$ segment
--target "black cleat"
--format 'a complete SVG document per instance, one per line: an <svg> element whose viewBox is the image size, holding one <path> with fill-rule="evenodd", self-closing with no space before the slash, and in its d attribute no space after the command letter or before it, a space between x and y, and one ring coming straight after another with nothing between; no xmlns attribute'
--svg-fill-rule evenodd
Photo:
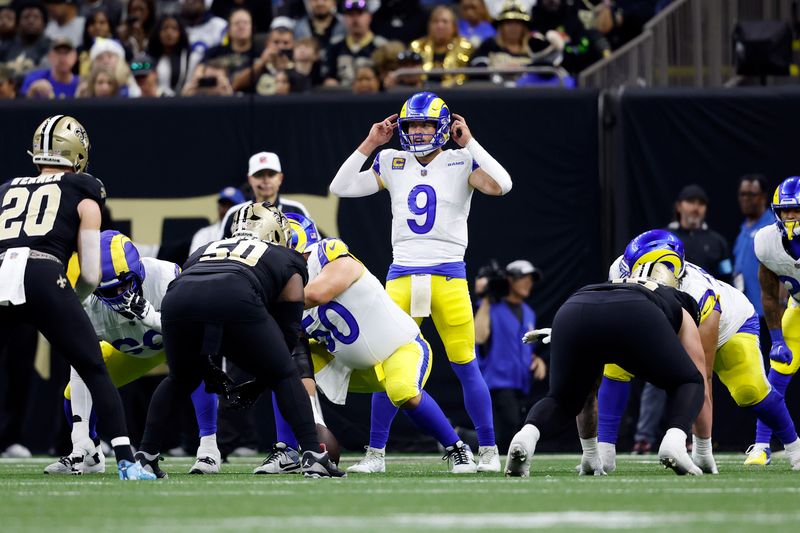
<svg viewBox="0 0 800 533"><path fill-rule="evenodd" d="M142 452L136 452L134 455L135 460L140 463L143 469L156 475L156 479L164 479L168 478L168 474L164 471L160 469L159 462L165 459L159 453L154 460L148 460Z"/></svg>
<svg viewBox="0 0 800 533"><path fill-rule="evenodd" d="M314 478L341 478L346 477L346 473L338 468L336 464L331 461L327 452L316 453L309 450L303 453L301 461L301 468L304 476Z"/></svg>

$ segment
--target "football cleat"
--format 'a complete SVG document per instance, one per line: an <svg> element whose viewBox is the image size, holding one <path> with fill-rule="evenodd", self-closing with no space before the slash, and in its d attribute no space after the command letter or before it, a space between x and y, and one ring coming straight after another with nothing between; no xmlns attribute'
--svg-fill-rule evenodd
<svg viewBox="0 0 800 533"><path fill-rule="evenodd" d="M126 460L122 460L118 462L118 468L119 478L122 480L153 480L157 479L156 475L146 470L144 466L137 461L132 463Z"/></svg>
<svg viewBox="0 0 800 533"><path fill-rule="evenodd" d="M168 478L168 474L164 471L160 469L159 462L165 459L159 454L152 460L146 458L143 452L137 452L134 456L136 461L139 463L144 471L152 474L159 479L164 479Z"/></svg>
<svg viewBox="0 0 800 533"><path fill-rule="evenodd" d="M670 428L664 437L659 448L658 455L659 460L662 465L673 470L678 475L702 475L703 471L698 466L694 464L686 449L686 435L682 430L675 428Z"/></svg>
<svg viewBox="0 0 800 533"><path fill-rule="evenodd" d="M494 446L479 446L479 458L477 466L477 472L500 472L501 467L499 455L499 451L496 445Z"/></svg>
<svg viewBox="0 0 800 533"><path fill-rule="evenodd" d="M316 453L309 450L303 453L301 463L302 472L305 477L316 478L342 478L347 476L346 472L340 470L335 463L331 461L327 452Z"/></svg>
<svg viewBox="0 0 800 533"><path fill-rule="evenodd" d="M768 466L771 462L771 450L768 446L764 447L763 445L754 444L749 446L746 452L747 456L744 462L744 465L751 466Z"/></svg>
<svg viewBox="0 0 800 533"><path fill-rule="evenodd" d="M85 474L104 473L106 466L106 459L101 448L98 446L94 454L90 455L88 454L84 456L83 465L83 473Z"/></svg>
<svg viewBox="0 0 800 533"><path fill-rule="evenodd" d="M300 458L299 453L294 449L281 442L274 444L270 453L260 466L254 469L253 474L283 474L300 473L301 469Z"/></svg>
<svg viewBox="0 0 800 533"><path fill-rule="evenodd" d="M469 446L459 440L453 445L445 448L445 454L442 459L447 460L450 467L450 472L454 474L464 474L475 473L479 470L475 462L473 455Z"/></svg>
<svg viewBox="0 0 800 533"><path fill-rule="evenodd" d="M76 455L76 456L71 455L62 457L57 461L45 467L44 474L61 475L83 475L84 457Z"/></svg>
<svg viewBox="0 0 800 533"><path fill-rule="evenodd" d="M198 453L196 461L188 473L193 474L216 474L220 472L221 456L219 450L198 450Z"/></svg>
<svg viewBox="0 0 800 533"><path fill-rule="evenodd" d="M507 456L505 471L505 476L510 477L529 477L530 468L535 450L540 434L538 428L530 424L526 424L513 438L510 444Z"/></svg>
<svg viewBox="0 0 800 533"><path fill-rule="evenodd" d="M367 474L372 473L385 473L385 448L377 449L378 448L367 447L365 457L355 464L347 468L347 472L356 473L363 473Z"/></svg>

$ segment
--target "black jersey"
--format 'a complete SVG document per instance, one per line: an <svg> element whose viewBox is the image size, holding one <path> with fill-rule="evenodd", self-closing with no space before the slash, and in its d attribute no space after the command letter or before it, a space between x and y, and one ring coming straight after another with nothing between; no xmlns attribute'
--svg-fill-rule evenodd
<svg viewBox="0 0 800 533"><path fill-rule="evenodd" d="M199 249L186 260L182 276L224 273L235 273L248 278L261 295L267 305L275 301L293 274L301 274L304 286L308 280L308 273L305 259L296 251L282 246L270 244L252 237L238 236L213 242Z"/></svg>
<svg viewBox="0 0 800 533"><path fill-rule="evenodd" d="M69 258L77 248L77 240L80 223L77 207L82 200L88 198L97 202L101 208L105 204L106 193L102 181L88 174L82 173L57 173L33 177L19 177L0 185L0 252L16 247L27 247L37 251L52 254L66 265Z"/></svg>
<svg viewBox="0 0 800 533"><path fill-rule="evenodd" d="M682 323L682 310L685 309L698 325L700 321L700 311L697 303L692 296L677 289L639 278L630 278L613 280L609 282L585 286L577 291L574 296L606 291L625 291L629 293L640 294L655 304L664 314L676 332L680 330Z"/></svg>

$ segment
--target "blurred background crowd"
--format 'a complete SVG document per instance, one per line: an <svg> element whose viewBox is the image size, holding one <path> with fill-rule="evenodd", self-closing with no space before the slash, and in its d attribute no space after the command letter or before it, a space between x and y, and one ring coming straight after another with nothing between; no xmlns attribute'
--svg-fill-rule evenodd
<svg viewBox="0 0 800 533"><path fill-rule="evenodd" d="M643 25L672 0L93 0L0 0L0 98L25 98L150 97L251 94L276 95L326 90L364 94L403 88L499 84L505 86L554 85L575 87L575 74L615 50L641 32Z"/></svg>

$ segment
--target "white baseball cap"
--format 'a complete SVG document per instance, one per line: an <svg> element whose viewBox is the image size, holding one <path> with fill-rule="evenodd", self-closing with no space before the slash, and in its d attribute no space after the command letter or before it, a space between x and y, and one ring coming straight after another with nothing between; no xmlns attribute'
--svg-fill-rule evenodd
<svg viewBox="0 0 800 533"><path fill-rule="evenodd" d="M276 172L282 172L279 158L276 153L268 152L258 152L249 159L249 164L248 175L251 176L262 170L272 170Z"/></svg>
<svg viewBox="0 0 800 533"><path fill-rule="evenodd" d="M527 275L532 275L534 281L539 281L541 278L541 272L533 264L526 260L521 259L509 263L506 267L506 272L513 277L521 277Z"/></svg>

